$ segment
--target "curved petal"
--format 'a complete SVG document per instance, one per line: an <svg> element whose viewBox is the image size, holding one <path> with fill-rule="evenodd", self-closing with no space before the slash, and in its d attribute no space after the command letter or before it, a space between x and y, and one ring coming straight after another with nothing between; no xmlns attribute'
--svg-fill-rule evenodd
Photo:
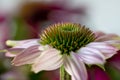
<svg viewBox="0 0 120 80"><path fill-rule="evenodd" d="M117 40L112 40L104 41L104 42L112 45L113 43L113 45L116 44L120 44L120 40L115 39Z"/></svg>
<svg viewBox="0 0 120 80"><path fill-rule="evenodd" d="M18 66L26 64L31 64L36 60L34 59L38 58L38 55L39 57L41 52L38 48L40 47L38 46L32 46L24 50L15 57L12 62L14 64L12 65Z"/></svg>
<svg viewBox="0 0 120 80"><path fill-rule="evenodd" d="M7 57L15 57L16 55L24 50L23 48L11 48L6 50L8 51L5 53L6 58Z"/></svg>
<svg viewBox="0 0 120 80"><path fill-rule="evenodd" d="M103 54L98 50L93 48L88 47L85 47L81 48L78 52L79 57L87 64L104 64L105 60L105 58Z"/></svg>
<svg viewBox="0 0 120 80"><path fill-rule="evenodd" d="M17 41L9 40L5 43L9 46L11 46L15 48L27 48L31 46L38 45L40 45L38 41L40 40L38 39L28 39L30 40L25 40Z"/></svg>
<svg viewBox="0 0 120 80"><path fill-rule="evenodd" d="M119 36L115 34L106 34L102 36L100 36L94 41L100 42L110 40L115 40L113 39Z"/></svg>
<svg viewBox="0 0 120 80"><path fill-rule="evenodd" d="M9 57L15 57L16 55L17 54L13 54L9 52L8 52L4 54L6 55L4 56Z"/></svg>
<svg viewBox="0 0 120 80"><path fill-rule="evenodd" d="M94 32L96 38L100 37L106 34L100 31L96 31L98 32Z"/></svg>
<svg viewBox="0 0 120 80"><path fill-rule="evenodd" d="M109 44L115 47L119 50L120 50L120 40L119 40L115 39L117 40L112 40L104 41L104 42Z"/></svg>
<svg viewBox="0 0 120 80"><path fill-rule="evenodd" d="M63 63L62 55L60 55L60 51L57 50L52 48L53 49L49 49L41 53L41 57L40 55L39 57L32 66L32 71L34 71L36 73L40 72L38 71L47 70L54 70L59 68Z"/></svg>
<svg viewBox="0 0 120 80"><path fill-rule="evenodd" d="M115 53L116 55L117 49L116 48L106 43L102 42L95 42L88 44L87 47L90 47L98 50L104 55L106 59L112 57Z"/></svg>
<svg viewBox="0 0 120 80"><path fill-rule="evenodd" d="M87 72L84 64L79 58L77 54L72 52L71 55L71 56L64 55L64 66L66 71L71 75L72 79L73 80L87 80Z"/></svg>

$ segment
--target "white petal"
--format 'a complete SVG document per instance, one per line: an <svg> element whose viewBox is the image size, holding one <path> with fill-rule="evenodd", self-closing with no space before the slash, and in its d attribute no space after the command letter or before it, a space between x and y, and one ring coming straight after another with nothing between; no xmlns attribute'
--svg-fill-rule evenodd
<svg viewBox="0 0 120 80"><path fill-rule="evenodd" d="M4 54L6 55L4 56L9 57L15 57L16 55L17 54L12 54L9 52L8 52Z"/></svg>
<svg viewBox="0 0 120 80"><path fill-rule="evenodd" d="M72 52L71 55L71 56L64 55L64 67L67 72L71 75L72 79L73 80L87 80L87 73L84 63L79 59L78 55Z"/></svg>
<svg viewBox="0 0 120 80"><path fill-rule="evenodd" d="M5 56L10 57L15 57L16 55L24 50L23 48L11 48L6 50L8 51L5 53Z"/></svg>
<svg viewBox="0 0 120 80"><path fill-rule="evenodd" d="M13 61L12 60L13 65L18 66L26 64L31 64L35 61L36 57L37 59L39 55L40 56L41 51L37 49L40 47L39 46L32 46L28 48L23 51L16 56Z"/></svg>
<svg viewBox="0 0 120 80"><path fill-rule="evenodd" d="M38 71L47 70L54 70L59 68L63 63L62 55L60 55L60 51L59 51L55 49L49 49L47 50L40 54L42 55L40 56L39 57L33 65L32 67L32 71L34 71L36 73L40 72Z"/></svg>
<svg viewBox="0 0 120 80"><path fill-rule="evenodd" d="M104 41L104 42L112 45L116 44L120 44L120 40L107 40L109 41Z"/></svg>
<svg viewBox="0 0 120 80"><path fill-rule="evenodd" d="M39 48L39 50L43 51L48 49L52 48L52 47L48 45L42 46L42 44Z"/></svg>
<svg viewBox="0 0 120 80"><path fill-rule="evenodd" d="M108 44L104 42L94 42L89 44L88 43L87 47L90 47L98 50L104 55L106 59L112 57L115 53L116 55L117 49L109 44Z"/></svg>
<svg viewBox="0 0 120 80"><path fill-rule="evenodd" d="M84 48L81 48L78 52L80 58L87 64L104 64L105 60L105 58L103 54L98 50L93 48L86 47L82 47Z"/></svg>
<svg viewBox="0 0 120 80"><path fill-rule="evenodd" d="M88 43L87 47L91 47L97 49L110 49L114 50L117 49L113 46L105 42L93 42L89 44Z"/></svg>
<svg viewBox="0 0 120 80"><path fill-rule="evenodd" d="M119 37L117 35L113 34L106 34L104 35L99 37L94 41L100 42L109 40L113 40L114 38Z"/></svg>
<svg viewBox="0 0 120 80"><path fill-rule="evenodd" d="M17 41L9 40L5 43L9 46L13 46L15 48L27 48L31 46L38 45L40 45L38 41L40 40L38 39L28 39L30 40L25 40Z"/></svg>

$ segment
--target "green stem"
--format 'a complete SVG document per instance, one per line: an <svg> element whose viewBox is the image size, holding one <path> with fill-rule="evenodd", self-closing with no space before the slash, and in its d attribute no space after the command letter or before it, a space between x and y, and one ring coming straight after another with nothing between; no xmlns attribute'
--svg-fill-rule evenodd
<svg viewBox="0 0 120 80"><path fill-rule="evenodd" d="M63 66L60 68L60 80L71 80L71 76L66 72Z"/></svg>

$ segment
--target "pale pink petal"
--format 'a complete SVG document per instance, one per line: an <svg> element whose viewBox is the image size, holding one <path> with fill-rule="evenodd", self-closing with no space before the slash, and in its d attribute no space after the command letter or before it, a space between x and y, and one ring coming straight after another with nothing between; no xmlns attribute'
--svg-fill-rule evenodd
<svg viewBox="0 0 120 80"><path fill-rule="evenodd" d="M17 41L9 40L5 43L9 46L13 46L13 48L27 48L31 46L38 45L40 45L39 42L40 39L28 39L30 40L25 40Z"/></svg>
<svg viewBox="0 0 120 80"><path fill-rule="evenodd" d="M104 55L106 59L112 57L115 53L116 55L117 49L109 44L108 44L104 42L94 42L89 44L88 43L87 47L90 47L98 50Z"/></svg>
<svg viewBox="0 0 120 80"><path fill-rule="evenodd" d="M120 44L120 40L115 39L117 40L112 40L104 41L104 42L112 45L116 44Z"/></svg>
<svg viewBox="0 0 120 80"><path fill-rule="evenodd" d="M87 80L87 72L84 64L79 58L77 54L72 52L71 55L71 56L64 55L64 67L67 72L71 75L72 79L73 80Z"/></svg>
<svg viewBox="0 0 120 80"><path fill-rule="evenodd" d="M110 40L115 40L113 39L119 36L115 34L106 34L104 35L96 38L98 39L94 40L97 42L100 42Z"/></svg>
<svg viewBox="0 0 120 80"><path fill-rule="evenodd" d="M45 50L42 54L41 52L41 56L39 56L39 57L33 65L32 67L32 71L34 71L36 73L40 72L38 71L47 70L54 70L59 68L63 63L62 54L61 56L60 51L57 50L52 48L52 49Z"/></svg>
<svg viewBox="0 0 120 80"><path fill-rule="evenodd" d="M96 38L100 37L106 34L100 31L96 31L98 32L94 32Z"/></svg>
<svg viewBox="0 0 120 80"><path fill-rule="evenodd" d="M8 51L5 53L6 58L7 57L14 57L19 53L25 49L21 48L11 48L6 50Z"/></svg>
<svg viewBox="0 0 120 80"><path fill-rule="evenodd" d="M43 51L49 49L53 48L52 47L48 45L43 46L42 44L39 48L39 50Z"/></svg>
<svg viewBox="0 0 120 80"><path fill-rule="evenodd" d="M17 54L13 54L9 52L8 52L4 54L6 55L4 56L9 57L15 57L16 55Z"/></svg>
<svg viewBox="0 0 120 80"><path fill-rule="evenodd" d="M18 66L26 64L32 64L35 60L37 58L40 56L41 52L38 48L40 47L38 46L32 46L24 50L15 57L13 61L12 60L13 65Z"/></svg>
<svg viewBox="0 0 120 80"><path fill-rule="evenodd" d="M79 50L77 51L79 52L77 52L80 58L87 64L104 64L105 60L105 58L103 54L98 50L93 48L88 47L84 47Z"/></svg>

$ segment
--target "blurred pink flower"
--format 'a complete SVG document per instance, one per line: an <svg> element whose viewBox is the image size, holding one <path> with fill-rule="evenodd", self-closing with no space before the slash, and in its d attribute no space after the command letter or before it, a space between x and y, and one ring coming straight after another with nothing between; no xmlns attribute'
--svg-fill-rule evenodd
<svg viewBox="0 0 120 80"><path fill-rule="evenodd" d="M59 0L55 1L57 0L51 0L51 2L42 1L36 2L38 1L29 1L23 4L19 12L20 12L20 15L21 17L29 22L31 23L29 24L35 24L33 25L40 23L40 24L42 23L46 23L46 22L50 23L63 22L75 22L82 23L83 21L86 17L86 8L85 6L75 7L70 6L69 1L67 0L66 1L62 0L61 1Z"/></svg>
<svg viewBox="0 0 120 80"><path fill-rule="evenodd" d="M106 71L105 71L99 67L94 65L94 66L89 67L91 68L87 68L89 77L88 76L88 80L111 80Z"/></svg>
<svg viewBox="0 0 120 80"><path fill-rule="evenodd" d="M11 70L0 75L0 80L28 80L25 74L23 76L22 70L21 72L19 68L19 70L13 69L15 70Z"/></svg>
<svg viewBox="0 0 120 80"><path fill-rule="evenodd" d="M0 50L5 48L6 46L5 41L6 43L6 40L10 38L10 34L8 33L10 33L9 26L9 21L7 20L5 15L1 15L0 13Z"/></svg>
<svg viewBox="0 0 120 80"><path fill-rule="evenodd" d="M13 65L18 66L20 66L26 64L32 64L32 70L36 73L41 72L39 71L45 70L49 71L50 70L54 70L60 68L63 64L65 69L71 76L72 78L72 80L87 80L87 72L84 64L91 65L104 65L107 59L110 58L117 53L118 48L115 46L113 45L120 43L120 40L115 40L115 38L119 36L111 34L106 34L99 32L95 32L96 38L94 42L91 42L83 47L82 47L76 52L70 52L70 56L69 56L65 54L61 55L59 50L56 49L48 45L45 46L41 45L40 44L38 39L30 40L16 41L12 41L7 42L9 46L10 44L11 46L11 42L12 42L13 49L18 49L22 48L23 50L19 52L17 53L19 54L15 54L15 57L13 61L12 60ZM12 52L8 50L11 55ZM109 38L110 36L114 36L110 38ZM36 43L37 42L39 43Z"/></svg>
<svg viewBox="0 0 120 80"><path fill-rule="evenodd" d="M38 33L40 32L46 27L51 24L53 24L59 22L72 22L84 24L87 20L87 18L86 7L84 6L77 7L73 7L70 5L68 0L51 0L50 2L44 1L27 1L23 3L21 7L18 11L18 13L16 17L18 17L23 20L23 21L29 25L28 28L29 29L32 34L33 32L33 37L35 38L39 37Z"/></svg>
<svg viewBox="0 0 120 80"><path fill-rule="evenodd" d="M3 0L0 4L1 15L5 14L6 18L10 20L9 27L11 26L15 28L13 32L15 33L13 37L11 37L18 40L21 39L26 39L37 38L39 37L38 33L39 33L46 27L50 24L52 24L58 22L74 22L83 24L89 19L87 19L86 6L73 7L70 3L70 1L68 0L53 0L47 1L49 0L41 0L37 1L25 0L19 0L17 1L13 0L9 0L10 2ZM11 29L7 29L10 31L11 31Z"/></svg>
<svg viewBox="0 0 120 80"><path fill-rule="evenodd" d="M116 54L111 58L107 60L109 61L107 61L109 65L110 65L119 70L120 70L120 50L116 53L118 54Z"/></svg>

